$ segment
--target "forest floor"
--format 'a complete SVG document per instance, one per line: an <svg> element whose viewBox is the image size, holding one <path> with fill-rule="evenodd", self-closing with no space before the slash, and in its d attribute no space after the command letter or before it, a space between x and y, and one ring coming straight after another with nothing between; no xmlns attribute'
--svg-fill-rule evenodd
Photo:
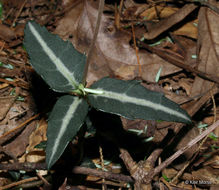
<svg viewBox="0 0 219 190"><path fill-rule="evenodd" d="M30 20L34 20L50 32L57 35L64 40L70 41L77 51L87 55L92 41L98 15L98 1L90 0L64 0L60 1L50 0L0 0L0 157L0 189L74 189L82 190L89 189L171 189L175 190L188 189L219 189L219 98L218 94L219 74L219 3L215 0L204 1L182 0L155 0L145 1L137 0L105 1L104 9L100 23L96 42L93 48L86 80L88 87L100 79L107 76L123 80L139 80L144 87L150 90L163 93L166 97L176 103L188 113L192 120L192 124L186 124L174 122L143 120L139 119L131 120L92 109L86 123L67 147L61 157L49 171L46 167L45 160L46 156L45 149L47 138L47 128L49 115L60 94L51 90L32 66L23 44L25 24Z"/></svg>

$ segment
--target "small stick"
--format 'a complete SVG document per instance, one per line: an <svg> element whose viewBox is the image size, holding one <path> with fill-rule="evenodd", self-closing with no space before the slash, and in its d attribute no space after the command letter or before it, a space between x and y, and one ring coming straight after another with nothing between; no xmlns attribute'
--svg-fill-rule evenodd
<svg viewBox="0 0 219 190"><path fill-rule="evenodd" d="M17 19L21 13L23 9L25 4L26 4L27 0L25 0L21 6L17 14L16 15L15 19L14 19L12 24L11 25L11 29L13 27Z"/></svg>
<svg viewBox="0 0 219 190"><path fill-rule="evenodd" d="M2 187L0 187L0 190L8 189L22 184L29 182L38 180L38 177L34 177L26 179L20 181L9 184Z"/></svg>
<svg viewBox="0 0 219 190"><path fill-rule="evenodd" d="M45 183L43 184L49 185L47 186L51 185L46 179L37 172L38 173L36 173L39 178Z"/></svg>
<svg viewBox="0 0 219 190"><path fill-rule="evenodd" d="M98 15L96 25L95 27L93 39L89 48L87 58L83 76L82 83L85 87L86 84L86 79L87 75L90 62L92 57L93 51L97 37L100 25L102 15L104 7L104 0L100 0L99 5L98 11Z"/></svg>
<svg viewBox="0 0 219 190"><path fill-rule="evenodd" d="M113 173L111 172L107 172L85 167L76 166L76 168L75 166L72 172L76 174L92 175L95 176L111 180L120 181L118 182L123 181L128 183L132 183L135 181L132 178L132 177L126 175Z"/></svg>
<svg viewBox="0 0 219 190"><path fill-rule="evenodd" d="M216 83L219 84L219 77L215 76L216 75L211 75L196 69L184 63L184 61L182 60L177 59L176 57L172 55L167 53L163 50L151 47L150 46L146 44L141 42L142 41L138 41L140 47L145 48L145 49L150 51L150 52L154 53L163 59L167 60L170 63L178 67L186 70L187 71L195 74L202 78Z"/></svg>
<svg viewBox="0 0 219 190"><path fill-rule="evenodd" d="M0 164L0 170L5 170L9 171L14 170L23 170L27 171L42 170L47 170L46 165L46 163L37 163L25 162L23 163L14 163L4 164Z"/></svg>
<svg viewBox="0 0 219 190"><path fill-rule="evenodd" d="M104 161L102 148L103 147L99 146L99 150L100 156L101 168L103 172L104 170ZM107 185L105 183L105 179L103 176L102 181L102 190L108 189L104 187Z"/></svg>
<svg viewBox="0 0 219 190"><path fill-rule="evenodd" d="M15 128L7 132L1 136L0 137L0 145L1 145L5 142L11 138L15 135L16 135L18 131L19 131L27 124L31 121L37 118L40 114L38 114L30 118Z"/></svg>
<svg viewBox="0 0 219 190"><path fill-rule="evenodd" d="M131 24L133 36L134 45L136 53L137 60L139 72L139 77L143 76L142 75L141 66L139 58L138 49L137 44L136 46L136 41L134 28L133 23Z"/></svg>
<svg viewBox="0 0 219 190"><path fill-rule="evenodd" d="M216 128L219 126L219 120L217 121L209 127L203 132L195 138L192 140L185 146L176 152L162 163L149 173L145 179L145 183L150 183L150 182L153 178L153 177L159 173L170 164L177 158L190 148L195 144L205 137L206 136Z"/></svg>
<svg viewBox="0 0 219 190"><path fill-rule="evenodd" d="M115 173L102 171L90 168L78 166L77 166L73 168L72 172L75 174L91 175L96 176L102 178L104 177L106 179L118 181L120 182L121 181L129 183L134 183L134 179L130 176L125 175L121 174L117 174ZM27 171L42 170L47 170L46 165L46 163L34 163L26 162L24 163L16 163L4 164L0 164L0 170L8 170L6 171L15 170L23 170Z"/></svg>

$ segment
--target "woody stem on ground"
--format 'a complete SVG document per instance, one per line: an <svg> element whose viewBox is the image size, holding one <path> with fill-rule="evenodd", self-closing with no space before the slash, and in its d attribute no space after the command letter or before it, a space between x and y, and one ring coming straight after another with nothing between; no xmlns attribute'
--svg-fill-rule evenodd
<svg viewBox="0 0 219 190"><path fill-rule="evenodd" d="M154 176L155 176L159 173L165 168L172 163L172 162L195 144L212 132L212 131L218 127L219 127L219 120L218 120L210 126L204 131L199 135L193 139L186 145L180 149L167 159L158 166L153 170L147 174L147 177L145 177L145 181L143 181L147 184L150 183Z"/></svg>
<svg viewBox="0 0 219 190"><path fill-rule="evenodd" d="M83 76L82 83L85 87L86 84L86 81L89 65L92 57L93 51L97 37L100 25L100 23L104 7L104 0L100 0L99 3L98 14L95 28L93 38L90 46L88 51L86 63L84 70Z"/></svg>

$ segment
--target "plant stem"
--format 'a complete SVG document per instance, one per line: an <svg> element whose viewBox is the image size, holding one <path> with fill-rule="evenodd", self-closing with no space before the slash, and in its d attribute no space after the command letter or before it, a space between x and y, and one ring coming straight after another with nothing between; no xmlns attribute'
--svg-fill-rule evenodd
<svg viewBox="0 0 219 190"><path fill-rule="evenodd" d="M94 47L97 37L100 25L100 23L101 19L104 6L104 0L100 0L99 2L98 15L95 28L93 38L90 46L88 52L86 63L84 70L82 83L85 87L86 85L86 80L89 66L91 58L92 58L92 55Z"/></svg>

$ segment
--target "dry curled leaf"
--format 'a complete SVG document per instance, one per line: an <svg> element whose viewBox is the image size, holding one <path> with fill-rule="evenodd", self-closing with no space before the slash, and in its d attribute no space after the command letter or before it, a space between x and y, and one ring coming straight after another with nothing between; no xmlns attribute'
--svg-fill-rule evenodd
<svg viewBox="0 0 219 190"><path fill-rule="evenodd" d="M199 70L208 74L219 76L219 57L218 59L219 53L219 30L218 23L219 15L215 12L208 8L204 7L202 7L199 12L198 21L199 19L198 28L198 48L199 52L198 53L198 58L199 62L198 69ZM192 96L198 95L207 91L212 88L213 84L213 83L206 80L199 78L201 77L196 77L192 87L191 93L191 97Z"/></svg>
<svg viewBox="0 0 219 190"><path fill-rule="evenodd" d="M155 7L152 7L144 11L140 16L146 18L146 20L152 21L159 18L156 17L158 16L157 13L157 12L159 13L159 17L162 19L169 17L171 18L171 15L176 14L179 9L174 7L166 6L156 6L156 10ZM176 35L181 35L189 37L196 39L197 37L197 28L196 26L197 20L194 20L187 23L186 23L179 28L173 31L175 32L172 32ZM170 26L171 26L176 23L174 23L171 19ZM163 28L165 28L161 26L163 25L159 26L159 30ZM165 22L165 26L166 28L166 24ZM161 31L162 33L162 30Z"/></svg>
<svg viewBox="0 0 219 190"><path fill-rule="evenodd" d="M149 40L153 39L157 37L164 32L169 29L173 26L181 21L197 8L197 6L193 4L186 4L186 5L170 16L152 25L148 25L148 32L144 34L144 37Z"/></svg>
<svg viewBox="0 0 219 190"><path fill-rule="evenodd" d="M130 46L130 41L133 35L125 31L121 31L116 29L114 25L114 21L110 19L110 17L104 14L102 18L98 35L92 59L89 70L87 79L88 85L101 78L108 75L113 75L123 79L130 80L140 75L138 74L139 67L137 62L136 53L134 48ZM82 52L87 52L90 44L93 37L93 32L95 27L98 10L97 9L97 4L89 1L85 1L85 3L80 3L73 9L59 22L55 32L65 39L69 37L69 36L73 36L72 41L75 47ZM163 76L179 71L180 69L170 64L156 55L150 53L146 51L139 51L139 55L142 73L141 78L145 80L154 82L156 75L161 66L163 68L162 71L161 76Z"/></svg>
<svg viewBox="0 0 219 190"><path fill-rule="evenodd" d="M28 154L23 155L21 159L19 160L30 162L36 162L43 161L45 158L45 151L42 149L36 148L34 147L42 142L47 140L46 133L47 127L47 123L45 119L43 118L42 118L37 125L37 127L35 131L29 136L29 144L27 148L26 149L26 153Z"/></svg>

